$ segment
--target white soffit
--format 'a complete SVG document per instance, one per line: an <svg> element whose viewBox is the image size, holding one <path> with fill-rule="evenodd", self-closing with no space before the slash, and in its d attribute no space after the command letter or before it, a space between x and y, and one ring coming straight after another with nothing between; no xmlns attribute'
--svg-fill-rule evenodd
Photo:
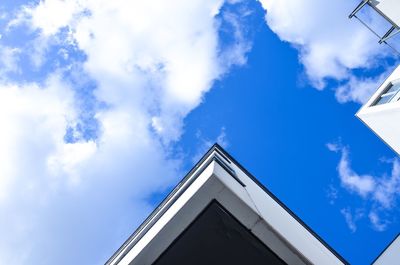
<svg viewBox="0 0 400 265"><path fill-rule="evenodd" d="M196 218L203 209L214 200L218 202L287 264L348 264L345 260L321 239L268 190L263 186L218 145L214 145L200 161L124 244L105 264L110 265L128 265L132 264L143 265L151 265L165 250Z"/></svg>

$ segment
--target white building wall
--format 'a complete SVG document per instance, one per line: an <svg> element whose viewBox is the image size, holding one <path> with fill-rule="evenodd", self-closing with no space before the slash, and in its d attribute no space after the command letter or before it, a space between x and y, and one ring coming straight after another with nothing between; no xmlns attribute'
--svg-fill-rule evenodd
<svg viewBox="0 0 400 265"><path fill-rule="evenodd" d="M374 104L390 83L400 79L400 65L394 71L384 82L378 89L368 102L362 107L356 115L363 122L396 152L400 155L400 101L390 102L385 104L379 105L374 105Z"/></svg>

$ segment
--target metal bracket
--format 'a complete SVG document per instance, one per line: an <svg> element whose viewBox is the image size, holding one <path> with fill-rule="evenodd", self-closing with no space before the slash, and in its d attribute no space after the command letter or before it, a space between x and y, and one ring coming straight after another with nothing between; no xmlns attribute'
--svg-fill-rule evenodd
<svg viewBox="0 0 400 265"><path fill-rule="evenodd" d="M350 19L364 7L369 1L370 0L363 0L353 11L349 16Z"/></svg>
<svg viewBox="0 0 400 265"><path fill-rule="evenodd" d="M358 20L369 30L375 35L379 38L378 44L382 44L383 43L390 47L397 55L400 55L400 52L386 41L400 33L400 29L398 25L395 24L388 18L378 10L371 5L371 0L363 0L363 1L359 3L357 7L353 10L349 16L350 19L354 17ZM382 36L373 30L370 26L357 16L357 13L367 4L375 10L382 16L392 25L390 29Z"/></svg>
<svg viewBox="0 0 400 265"><path fill-rule="evenodd" d="M387 33L386 32L384 36L381 36L383 37L379 40L379 44L380 44L393 37L399 33L400 33L400 29L394 26L392 26ZM395 31L394 33L392 32Z"/></svg>

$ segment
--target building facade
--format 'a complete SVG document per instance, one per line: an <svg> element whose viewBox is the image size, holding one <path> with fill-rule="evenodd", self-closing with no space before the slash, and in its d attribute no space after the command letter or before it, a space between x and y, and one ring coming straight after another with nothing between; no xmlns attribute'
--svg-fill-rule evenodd
<svg viewBox="0 0 400 265"><path fill-rule="evenodd" d="M361 108L355 115L393 150L400 156L400 64L382 84L377 84L377 90L372 96ZM388 42L400 33L400 0L363 0L348 17L350 18L355 17L379 38L379 43L384 43L390 46L396 55L400 58L400 52ZM376 32L356 15L366 6L371 8L379 14L391 27L382 35ZM396 238L385 248L372 264L381 265L400 264L400 233Z"/></svg>
<svg viewBox="0 0 400 265"><path fill-rule="evenodd" d="M377 84L377 90L367 102L362 107L355 115L390 147L398 154L400 154L400 125L396 122L400 120L400 66L398 66L388 78L381 84ZM379 38L379 43L383 43L389 45L398 56L400 56L400 52L388 42L395 38L400 32L400 1L396 0L362 0L359 4L349 16L349 18L356 18ZM389 26L387 29L379 30L386 32L383 35L378 33L358 16L361 11L368 7L370 8L385 20Z"/></svg>
<svg viewBox="0 0 400 265"><path fill-rule="evenodd" d="M400 100L400 66L398 66L388 78L381 84L373 95L361 108L355 115L364 123L379 137L398 154L400 154Z"/></svg>

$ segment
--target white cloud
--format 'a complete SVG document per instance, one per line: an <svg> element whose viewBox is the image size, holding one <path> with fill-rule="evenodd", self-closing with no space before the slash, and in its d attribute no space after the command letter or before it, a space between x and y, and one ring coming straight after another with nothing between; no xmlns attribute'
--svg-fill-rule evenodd
<svg viewBox="0 0 400 265"><path fill-rule="evenodd" d="M154 128L166 142L179 139L182 126L182 118L201 102L203 96L211 87L215 79L219 78L232 64L243 64L245 60L244 54L250 48L241 33L241 29L234 14L223 14L224 20L234 27L235 44L229 47L221 47L218 38L218 22L215 18L223 2L219 0L197 1L183 1L167 2L163 1L149 2L81 0L70 1L53 0L40 2L36 8L26 8L25 12L32 23L31 26L46 35L53 36L61 30L67 27L72 41L87 55L88 59L84 65L86 70L98 83L97 99L110 104L136 104L151 111ZM62 17L55 15L64 8Z"/></svg>
<svg viewBox="0 0 400 265"><path fill-rule="evenodd" d="M0 204L12 194L14 183L19 183L19 179L26 177L26 168L33 175L38 175L45 174L46 169L38 163L45 162L44 160L39 161L35 159L44 159L52 152L57 149L58 145L63 142L64 131L65 125L68 119L74 119L75 115L73 108L73 101L72 95L66 86L62 84L56 75L48 80L44 87L40 87L34 84L30 84L20 87L13 85L2 84L0 87L0 124L2 124L2 130L0 130L0 159L2 162L0 168L1 183L0 188ZM24 185L28 185L30 181L29 177Z"/></svg>
<svg viewBox="0 0 400 265"><path fill-rule="evenodd" d="M344 188L358 195L362 200L371 202L371 208L368 217L372 225L376 230L381 231L385 230L390 221L388 220L382 220L379 215L396 209L396 205L399 198L400 190L400 161L396 158L390 161L392 165L392 170L390 175L377 176L367 175L361 175L355 172L351 167L348 148L338 144L330 143L326 146L331 151L340 153L341 157L337 168L341 184ZM348 211L344 212L341 213L345 216L347 222L351 224ZM348 225L353 232L355 226L353 225Z"/></svg>
<svg viewBox="0 0 400 265"><path fill-rule="evenodd" d="M338 87L335 94L338 101L341 103L349 102L350 101L362 103L362 104L369 100L371 96L389 75L393 70L391 67L383 73L373 78L366 78L351 76L348 81L343 85Z"/></svg>
<svg viewBox="0 0 400 265"><path fill-rule="evenodd" d="M39 29L46 36L50 36L56 34L61 28L69 26L80 13L84 11L83 6L79 0L75 1L51 0L42 0L37 3L37 5L32 4L23 6L17 16L8 22L7 30L24 23L31 23L34 29Z"/></svg>
<svg viewBox="0 0 400 265"><path fill-rule="evenodd" d="M97 150L96 142L92 141L85 141L73 143L65 143L62 141L56 153L48 157L47 162L47 166L51 174L57 176L65 174L70 178L70 182L76 184L80 183L80 177L79 173L80 171L79 165L83 163L94 155Z"/></svg>
<svg viewBox="0 0 400 265"><path fill-rule="evenodd" d="M204 94L212 87L213 82L227 72L230 66L244 64L249 45L243 32L243 26L236 21L242 17L234 13L219 13L224 2L219 0L167 1L46 0L22 8L20 13L8 25L8 34L22 25L29 25L36 39L28 39L25 47L35 47L21 52L30 57L40 72L37 82L26 83L7 81L0 82L0 147L0 215L8 217L0 219L0 264L101 264L108 258L150 209L146 200L151 194L163 191L182 175L180 168L181 162L169 152L182 133L184 117L202 102ZM232 43L221 43L218 32L225 23L231 26L233 39ZM78 49L85 59L52 70L58 59L72 60ZM85 135L85 129L95 123L98 128L94 134ZM90 90L83 79L88 79L97 86ZM218 140L224 142L224 130ZM50 53L53 48L59 52Z"/></svg>
<svg viewBox="0 0 400 265"><path fill-rule="evenodd" d="M346 0L330 1L308 0L303 1L289 0L259 0L267 11L266 18L267 24L282 40L291 43L299 52L299 60L304 66L307 77L317 89L324 89L327 79L334 79L344 82L336 94L341 102L347 101L364 102L371 92L372 81L378 80L358 80L351 71L355 69L370 69L375 65L377 60L389 54L386 47L379 45L375 36L359 23L348 20L348 15L359 2ZM367 16L365 20L374 25L380 27L382 22L373 16ZM361 83L356 85L356 81Z"/></svg>
<svg viewBox="0 0 400 265"><path fill-rule="evenodd" d="M19 71L19 68L18 63L19 59L18 57L21 52L19 48L13 48L5 46L0 46L0 76L3 76L11 72L15 72L14 73Z"/></svg>
<svg viewBox="0 0 400 265"><path fill-rule="evenodd" d="M335 188L331 183L328 188L326 192L327 198L329 199L329 203L332 205L334 205L336 200L337 200L339 192L337 188Z"/></svg>
<svg viewBox="0 0 400 265"><path fill-rule="evenodd" d="M359 219L363 217L363 212L359 210L356 210L353 214L350 208L345 208L340 210L341 213L344 217L347 225L353 234L354 233L355 233L357 229L357 227L356 223Z"/></svg>
<svg viewBox="0 0 400 265"><path fill-rule="evenodd" d="M389 223L388 221L382 221L378 214L374 211L371 211L368 216L369 219L374 229L375 229L378 231L385 231Z"/></svg>
<svg viewBox="0 0 400 265"><path fill-rule="evenodd" d="M378 180L378 185L376 190L374 194L374 198L382 207L387 209L394 208L397 197L400 192L400 162L398 159L394 159L392 163L393 164L392 173L388 176L384 176Z"/></svg>
<svg viewBox="0 0 400 265"><path fill-rule="evenodd" d="M361 196L364 197L368 196L371 192L373 192L376 187L376 183L374 177L369 175L360 175L353 171L350 165L349 156L349 152L347 148L339 146L331 143L326 146L332 151L341 152L341 158L337 168L341 182L342 186L346 188L351 191L355 192Z"/></svg>

